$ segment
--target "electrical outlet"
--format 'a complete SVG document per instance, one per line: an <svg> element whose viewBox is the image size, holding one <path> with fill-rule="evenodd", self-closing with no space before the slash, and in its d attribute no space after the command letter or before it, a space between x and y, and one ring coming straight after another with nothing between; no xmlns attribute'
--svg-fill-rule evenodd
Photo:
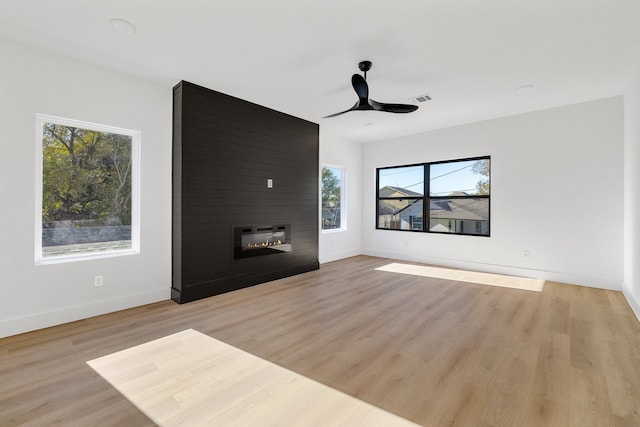
<svg viewBox="0 0 640 427"><path fill-rule="evenodd" d="M103 286L103 277L102 275L98 275L94 277L94 286L97 287Z"/></svg>

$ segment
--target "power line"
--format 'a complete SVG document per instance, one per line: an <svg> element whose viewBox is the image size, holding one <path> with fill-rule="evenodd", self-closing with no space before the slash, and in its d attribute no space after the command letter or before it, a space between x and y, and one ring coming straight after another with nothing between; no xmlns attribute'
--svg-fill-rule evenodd
<svg viewBox="0 0 640 427"><path fill-rule="evenodd" d="M473 167L475 163L471 163L463 167L443 174L435 177L430 178L430 181L455 173L468 168ZM418 167L413 167L408 169L392 173L388 173L383 176L385 177L396 174L407 173L415 173ZM401 187L402 188L408 188L419 185L424 183L424 181L420 181L420 182L413 184ZM433 193L436 194L443 194L441 193ZM461 191L466 191L465 189Z"/></svg>
<svg viewBox="0 0 640 427"><path fill-rule="evenodd" d="M430 181L456 172L460 171L473 166L475 164L473 163L456 170L451 171L441 175L431 178L430 177Z"/></svg>

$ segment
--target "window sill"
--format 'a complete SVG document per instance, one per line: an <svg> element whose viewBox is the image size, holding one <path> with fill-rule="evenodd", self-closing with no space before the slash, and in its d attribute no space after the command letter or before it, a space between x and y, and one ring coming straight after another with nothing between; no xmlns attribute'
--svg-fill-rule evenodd
<svg viewBox="0 0 640 427"><path fill-rule="evenodd" d="M37 258L35 261L35 265L46 265L82 261L102 259L123 256L139 255L140 251L135 249L127 249L125 250L119 250L100 252L91 252L82 254L51 256L44 258Z"/></svg>
<svg viewBox="0 0 640 427"><path fill-rule="evenodd" d="M347 230L347 228L337 228L335 229L323 229L321 230L321 234L330 234L335 233L346 232Z"/></svg>

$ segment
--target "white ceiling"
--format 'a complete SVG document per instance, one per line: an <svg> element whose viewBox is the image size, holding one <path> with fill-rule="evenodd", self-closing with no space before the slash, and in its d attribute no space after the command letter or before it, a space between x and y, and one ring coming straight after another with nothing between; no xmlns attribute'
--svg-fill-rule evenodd
<svg viewBox="0 0 640 427"><path fill-rule="evenodd" d="M251 0L2 0L0 7L0 36L153 80L170 88L182 79L321 124L323 132L362 142L623 94L629 78L640 64L640 0L276 0L270 2ZM374 62L368 77L371 97L377 101L407 103L411 97L428 93L433 99L413 113L351 112L335 118L322 119L327 115L350 108L356 100L350 81L359 61L366 59ZM111 18L123 18L133 23L138 30L132 35L120 32L110 26ZM515 90L522 85L534 85L528 93Z"/></svg>

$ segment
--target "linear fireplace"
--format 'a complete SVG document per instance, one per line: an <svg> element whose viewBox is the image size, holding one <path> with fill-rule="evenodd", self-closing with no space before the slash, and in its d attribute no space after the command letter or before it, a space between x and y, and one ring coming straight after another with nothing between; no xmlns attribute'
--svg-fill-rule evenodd
<svg viewBox="0 0 640 427"><path fill-rule="evenodd" d="M250 257L281 253L287 253L292 251L290 225L286 224L284 225L262 226L254 226L234 227L234 259L240 259Z"/></svg>

